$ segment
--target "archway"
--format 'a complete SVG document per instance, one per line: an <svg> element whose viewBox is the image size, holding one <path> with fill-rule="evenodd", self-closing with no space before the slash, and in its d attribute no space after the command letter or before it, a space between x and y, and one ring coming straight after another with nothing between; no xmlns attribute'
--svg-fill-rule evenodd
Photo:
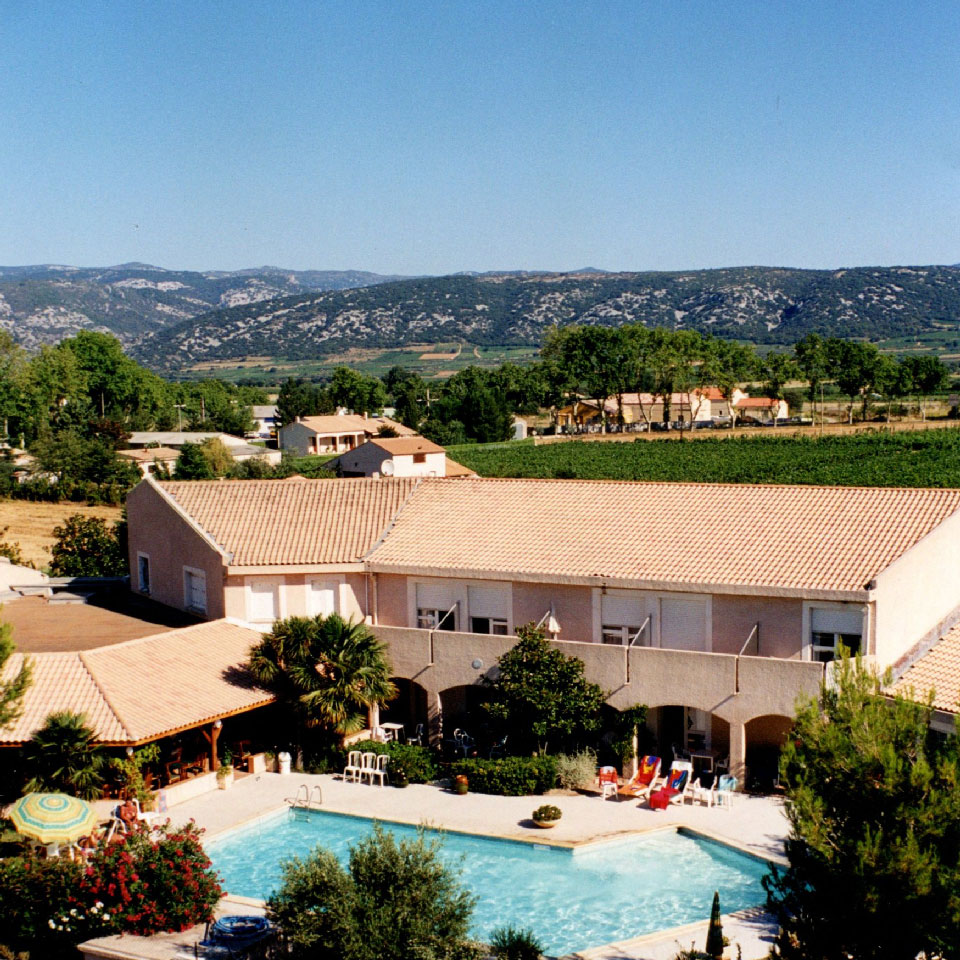
<svg viewBox="0 0 960 960"><path fill-rule="evenodd" d="M768 793L779 787L779 767L780 751L790 732L793 722L791 718L780 715L763 715L752 719L745 724L747 783L748 788L754 791Z"/></svg>
<svg viewBox="0 0 960 960"><path fill-rule="evenodd" d="M397 686L398 694L396 698L380 708L380 723L402 723L407 736L413 735L418 724L423 724L425 733L428 728L429 712L427 692L419 683L405 678L391 677L392 682Z"/></svg>
<svg viewBox="0 0 960 960"><path fill-rule="evenodd" d="M724 769L727 765L730 751L730 725L726 720L708 711L681 704L657 706L649 711L647 724L658 755L662 761L662 769L667 770L674 759L690 759L693 763L695 776L715 774L718 768Z"/></svg>

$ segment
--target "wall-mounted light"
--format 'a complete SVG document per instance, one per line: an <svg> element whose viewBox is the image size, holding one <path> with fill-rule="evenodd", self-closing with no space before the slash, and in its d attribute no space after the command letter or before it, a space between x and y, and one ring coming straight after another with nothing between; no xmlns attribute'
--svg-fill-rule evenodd
<svg viewBox="0 0 960 960"><path fill-rule="evenodd" d="M222 728L222 719L218 719L213 723L213 727L218 730Z"/></svg>
<svg viewBox="0 0 960 960"><path fill-rule="evenodd" d="M134 755L134 748L131 746L127 746L126 751L126 756L131 759Z"/></svg>

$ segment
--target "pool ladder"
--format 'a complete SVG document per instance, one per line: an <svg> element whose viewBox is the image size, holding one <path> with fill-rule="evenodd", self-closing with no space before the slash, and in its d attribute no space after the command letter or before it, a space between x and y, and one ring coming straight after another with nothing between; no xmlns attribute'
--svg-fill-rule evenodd
<svg viewBox="0 0 960 960"><path fill-rule="evenodd" d="M298 789L292 808L297 819L309 819L310 811L321 807L323 802L321 785L313 784L312 790L305 782Z"/></svg>

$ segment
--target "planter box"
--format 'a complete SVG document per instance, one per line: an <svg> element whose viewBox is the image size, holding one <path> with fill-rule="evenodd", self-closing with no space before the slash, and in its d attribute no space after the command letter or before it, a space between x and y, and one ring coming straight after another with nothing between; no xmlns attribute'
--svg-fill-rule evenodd
<svg viewBox="0 0 960 960"><path fill-rule="evenodd" d="M266 755L262 753L250 755L247 760L247 772L252 774L257 773L263 773L267 771L267 766Z"/></svg>
<svg viewBox="0 0 960 960"><path fill-rule="evenodd" d="M168 807L188 800L200 795L213 791L217 789L216 774L211 772L179 783L173 784L164 788Z"/></svg>

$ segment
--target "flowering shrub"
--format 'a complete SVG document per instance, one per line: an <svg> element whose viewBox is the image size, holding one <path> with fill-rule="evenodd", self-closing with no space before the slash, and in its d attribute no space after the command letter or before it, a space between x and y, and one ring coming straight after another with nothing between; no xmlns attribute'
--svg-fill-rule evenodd
<svg viewBox="0 0 960 960"><path fill-rule="evenodd" d="M116 931L138 934L180 930L211 920L213 908L222 895L222 889L200 842L200 830L192 823L177 830L163 825L158 838L152 839L145 829L131 834L97 852L86 867L78 885L77 900L80 904L103 903Z"/></svg>
<svg viewBox="0 0 960 960"><path fill-rule="evenodd" d="M66 928L55 918L68 914L72 906L71 897L80 878L80 867L66 859L41 860L30 857L9 857L0 860L0 942L14 949L29 948L36 951L43 946L43 956L53 956L60 945L65 947L84 938L73 936L74 931ZM77 923L68 923L66 927L76 927Z"/></svg>

